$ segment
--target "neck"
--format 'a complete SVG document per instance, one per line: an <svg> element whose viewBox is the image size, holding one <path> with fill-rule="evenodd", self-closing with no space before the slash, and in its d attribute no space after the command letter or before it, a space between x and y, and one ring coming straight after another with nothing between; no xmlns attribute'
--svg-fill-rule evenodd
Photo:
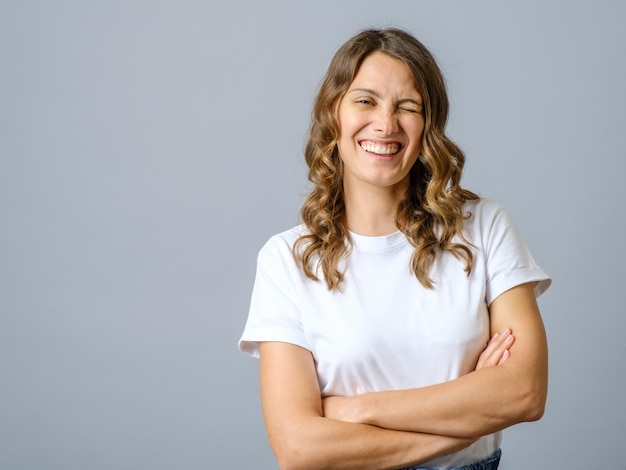
<svg viewBox="0 0 626 470"><path fill-rule="evenodd" d="M390 188L370 188L366 191L358 191L344 185L344 194L346 209L346 221L349 230L360 235L371 236L382 236L391 234L398 230L395 220L398 205L405 192L405 188L394 187Z"/></svg>

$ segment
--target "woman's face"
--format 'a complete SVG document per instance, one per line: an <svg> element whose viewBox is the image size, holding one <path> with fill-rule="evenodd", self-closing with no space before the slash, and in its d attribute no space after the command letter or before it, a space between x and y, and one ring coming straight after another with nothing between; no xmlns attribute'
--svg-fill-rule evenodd
<svg viewBox="0 0 626 470"><path fill-rule="evenodd" d="M381 52L376 52L365 59L352 83L338 105L338 118L340 129L340 137L338 143L339 154L344 164L344 190L349 191L376 187L405 190L409 183L409 172L421 152L421 140L424 128L423 105L422 97L416 88L412 74L404 63Z"/></svg>

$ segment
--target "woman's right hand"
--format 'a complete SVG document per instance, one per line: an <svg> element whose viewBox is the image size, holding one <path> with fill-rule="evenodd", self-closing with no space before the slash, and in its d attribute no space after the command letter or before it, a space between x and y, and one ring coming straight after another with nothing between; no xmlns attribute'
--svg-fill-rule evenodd
<svg viewBox="0 0 626 470"><path fill-rule="evenodd" d="M515 339L509 327L500 333L495 333L491 338L486 347L479 357L475 370L483 368L503 364L508 359L510 354L509 350L515 341Z"/></svg>

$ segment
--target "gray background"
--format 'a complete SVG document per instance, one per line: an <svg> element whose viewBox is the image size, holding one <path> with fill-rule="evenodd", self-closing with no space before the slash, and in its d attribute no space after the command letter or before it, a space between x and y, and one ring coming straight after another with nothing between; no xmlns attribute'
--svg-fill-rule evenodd
<svg viewBox="0 0 626 470"><path fill-rule="evenodd" d="M621 1L319 1L312 2L90 1L0 1L0 469L137 469L276 468L263 429L258 396L257 362L237 352L236 343L245 322L257 251L270 235L294 225L306 185L302 150L312 97L332 54L341 43L363 27L396 25L411 30L436 54L448 80L452 105L449 133L468 153L465 185L506 205L537 258L554 278L554 285L540 301L550 339L550 393L546 415L539 423L518 425L505 433L503 468L626 468L626 320L623 303L625 164L626 9Z"/></svg>

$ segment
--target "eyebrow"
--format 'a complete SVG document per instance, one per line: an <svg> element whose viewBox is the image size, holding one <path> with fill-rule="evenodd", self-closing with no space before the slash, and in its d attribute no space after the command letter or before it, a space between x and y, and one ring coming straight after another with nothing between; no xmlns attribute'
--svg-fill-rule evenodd
<svg viewBox="0 0 626 470"><path fill-rule="evenodd" d="M349 90L347 94L351 94L355 92L364 92L372 95L377 98L381 98L381 95L373 89L365 88L354 88L356 89ZM398 104L409 102L419 106L424 106L421 100L417 100L410 98L403 98L398 101Z"/></svg>

